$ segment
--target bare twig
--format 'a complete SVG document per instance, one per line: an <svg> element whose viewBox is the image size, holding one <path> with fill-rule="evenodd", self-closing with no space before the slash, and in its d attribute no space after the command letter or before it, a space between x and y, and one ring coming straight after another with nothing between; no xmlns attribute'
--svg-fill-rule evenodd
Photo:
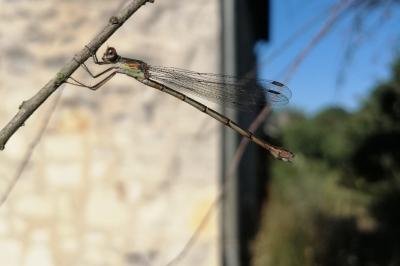
<svg viewBox="0 0 400 266"><path fill-rule="evenodd" d="M184 258L198 239L201 232L207 224L214 209L220 204L226 193L227 186L232 180L232 176L240 161L249 142L249 140L243 137L229 165L228 171L223 183L220 185L221 189L213 202L210 206L199 225L179 253L172 258L165 266L171 266L176 264ZM286 82L288 81L297 68L309 52L329 31L339 18L339 17L354 0L341 0L331 8L332 15L319 32L315 36L308 46L299 54L294 62L287 70ZM270 111L270 106L265 106L253 121L249 127L249 130L253 132L264 122ZM251 71L244 76L249 77L254 75L255 71ZM277 54L283 51L281 49Z"/></svg>
<svg viewBox="0 0 400 266"><path fill-rule="evenodd" d="M96 36L78 53L57 73L55 77L48 82L38 93L28 100L22 102L17 113L5 127L0 132L0 150L4 149L5 145L10 138L25 122L33 113L66 79L72 75L74 71L96 51L118 28L122 26L125 21L143 5L147 2L154 2L154 0L132 0L114 16L109 19L109 22L97 36Z"/></svg>
<svg viewBox="0 0 400 266"><path fill-rule="evenodd" d="M380 15L374 23L370 27L366 29L362 28L360 30L356 19L353 19L353 23L351 31L349 40L346 46L342 60L340 64L339 71L335 83L335 93L339 93L340 86L342 86L346 79L346 75L350 65L352 62L354 57L361 46L366 43L366 40L372 38L376 39L376 35L380 33L379 29L386 23L390 20L391 14L391 10L393 6L394 2L387 0L385 4L382 4L383 8ZM361 18L361 23L364 23L367 18L368 18L368 14L363 14L361 9L356 15Z"/></svg>
<svg viewBox="0 0 400 266"><path fill-rule="evenodd" d="M331 6L325 10L320 13L316 14L316 16L311 18L310 20L305 23L291 35L282 43L277 47L277 49L272 51L272 53L268 54L265 58L261 59L260 66L260 67L264 67L271 64L277 57L281 55L292 45L302 37L304 36L306 32L311 30L315 24L316 25L319 21L321 21L325 18L332 8ZM248 73L253 73L253 77L254 76L258 73L256 73L257 69L255 67L253 70Z"/></svg>
<svg viewBox="0 0 400 266"><path fill-rule="evenodd" d="M223 180L224 180L220 186L221 188L216 197L210 206L197 227L178 254L177 254L164 266L170 266L175 265L184 258L196 242L198 239L201 233L209 221L213 212L222 201L226 194L229 183L233 181L233 176L238 166L247 145L250 141L246 138L242 138L242 140L239 145L235 152L233 157L229 163L229 167L226 175ZM253 123L248 129L251 130L256 129L262 121L256 119ZM268 107L263 111L269 112Z"/></svg>
<svg viewBox="0 0 400 266"><path fill-rule="evenodd" d="M286 81L290 79L293 75L297 69L304 60L305 58L310 52L325 36L333 27L339 20L339 19L345 12L350 10L351 6L355 0L343 0L339 1L332 11L332 15L330 17L326 22L322 28L314 37L310 42L298 55L290 65L285 72L286 72L285 78L282 80Z"/></svg>
<svg viewBox="0 0 400 266"><path fill-rule="evenodd" d="M175 265L184 258L196 242L198 239L201 233L209 221L213 212L222 201L224 199L229 183L233 181L233 176L237 168L249 141L250 140L243 137L231 160L228 165L229 165L227 173L223 180L224 180L220 186L221 188L216 197L210 206L197 227L178 254L177 254L164 266L170 266ZM262 122L258 116L250 126L248 130L253 130L257 129ZM267 115L270 109L268 108L264 108L263 110Z"/></svg>
<svg viewBox="0 0 400 266"><path fill-rule="evenodd" d="M184 258L198 239L201 233L209 221L213 212L220 203L225 194L225 186L222 186L222 189L218 195L209 207L206 213L203 217L200 223L185 244L178 254L177 254L164 266L170 266L175 265Z"/></svg>
<svg viewBox="0 0 400 266"><path fill-rule="evenodd" d="M339 19L345 12L349 10L350 6L354 3L354 0L341 0L335 5L331 8L332 14L321 29L314 37L310 42L298 55L295 59L293 63L287 68L285 77L284 82L289 81L296 70L301 63L308 54L325 36L333 26L333 25L337 23ZM249 128L250 131L255 131L265 120L270 111L270 106L265 106L260 112L251 124ZM243 154L244 150L248 144L247 140L243 139L240 144L238 149L242 150L237 154Z"/></svg>
<svg viewBox="0 0 400 266"><path fill-rule="evenodd" d="M53 113L57 106L61 97L63 89L61 88L56 96L52 105L46 113L41 126L37 134L30 144L19 166L16 171L14 176L7 186L6 190L3 194L0 199L0 208L4 204L15 185L22 175L23 172L29 162L35 148L39 142L45 131Z"/></svg>

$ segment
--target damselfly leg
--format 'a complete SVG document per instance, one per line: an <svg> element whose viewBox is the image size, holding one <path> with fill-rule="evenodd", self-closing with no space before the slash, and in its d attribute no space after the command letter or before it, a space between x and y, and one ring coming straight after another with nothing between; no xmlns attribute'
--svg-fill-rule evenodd
<svg viewBox="0 0 400 266"><path fill-rule="evenodd" d="M118 72L112 72L112 73L107 76L107 77L95 84L90 86L91 85L87 85L79 81L72 77L70 77L68 78L72 80L75 82L66 81L66 83L77 86L82 87L84 87L92 90L96 90L100 88L102 86L114 76Z"/></svg>
<svg viewBox="0 0 400 266"><path fill-rule="evenodd" d="M113 77L117 72L118 71L114 71L114 72L110 74L106 77L97 83L93 85L87 85L79 81L72 77L68 77L74 82L66 81L66 83L77 86L82 87L84 87L93 90L97 90ZM82 63L80 66L94 79L104 75L105 74L113 70L119 69L115 65L104 70L97 74L95 74L87 67L85 63ZM103 63L104 62L99 62L95 53L93 54L92 55L93 61L97 64Z"/></svg>
<svg viewBox="0 0 400 266"><path fill-rule="evenodd" d="M103 71L97 74L93 74L90 70L86 65L87 64L83 63L80 65L92 78L96 78L101 76L105 74L106 73L110 72L111 70L115 70L118 68L114 66L106 69Z"/></svg>
<svg viewBox="0 0 400 266"><path fill-rule="evenodd" d="M108 64L108 63L101 61L98 60L96 52L98 51L92 51L86 44L85 47L89 52L92 57L93 60L95 64L101 65Z"/></svg>

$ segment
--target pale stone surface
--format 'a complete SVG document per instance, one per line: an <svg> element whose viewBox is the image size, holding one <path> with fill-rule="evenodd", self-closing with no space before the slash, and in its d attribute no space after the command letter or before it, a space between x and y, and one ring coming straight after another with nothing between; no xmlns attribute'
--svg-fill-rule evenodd
<svg viewBox="0 0 400 266"><path fill-rule="evenodd" d="M18 199L14 199L14 204L13 208L15 212L25 218L46 219L51 215L52 209L52 202L50 196L46 197L32 193L31 194L21 195Z"/></svg>
<svg viewBox="0 0 400 266"><path fill-rule="evenodd" d="M57 163L49 164L46 168L46 172L47 180L48 184L54 187L60 187L65 188L72 187L76 187L80 185L80 178L82 171L82 166L79 162L75 161L70 163L64 162L66 163Z"/></svg>
<svg viewBox="0 0 400 266"><path fill-rule="evenodd" d="M112 229L116 229L123 225L124 221L127 219L128 211L123 203L119 201L115 192L112 188L106 188L108 187L94 185L89 193L86 203L85 214L85 221L88 226L93 228L104 229L108 228Z"/></svg>
<svg viewBox="0 0 400 266"><path fill-rule="evenodd" d="M42 230L34 232L33 234L24 256L22 265L26 266L33 265L50 266L54 265L51 257L51 253L49 243L49 232Z"/></svg>
<svg viewBox="0 0 400 266"><path fill-rule="evenodd" d="M62 98L41 141L36 148L30 161L8 200L0 209L0 265L16 266L77 265L164 265L179 252L195 229L215 197L218 171L218 123L176 99L147 87L125 76L118 76L96 92L65 85ZM16 112L21 102L29 98L52 77L69 58L93 37L119 5L119 1L98 0L94 1L50 1L0 1L0 98L5 99L0 106L0 124L4 125ZM217 0L170 1L156 0L154 4L146 4L106 44L116 46L121 54L141 59L151 64L177 67L206 72L216 72L218 68L219 31L218 4ZM4 194L50 107L53 95L12 138L0 155L0 195ZM189 254L182 261L182 265L217 265L217 223L214 215ZM88 84L94 82L80 69L74 76ZM104 68L89 63L89 67L97 72Z"/></svg>
<svg viewBox="0 0 400 266"><path fill-rule="evenodd" d="M14 239L7 238L3 238L1 242L0 241L1 261L2 265L20 265L21 260L22 256L22 246L20 242L18 240Z"/></svg>

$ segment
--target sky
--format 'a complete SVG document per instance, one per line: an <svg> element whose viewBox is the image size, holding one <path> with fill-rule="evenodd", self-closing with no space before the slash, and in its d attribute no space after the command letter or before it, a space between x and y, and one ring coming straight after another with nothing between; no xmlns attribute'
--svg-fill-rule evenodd
<svg viewBox="0 0 400 266"><path fill-rule="evenodd" d="M259 78L274 79L285 82L292 91L292 97L287 107L299 109L311 115L329 106L340 106L349 111L354 111L375 85L390 76L390 67L393 62L395 54L399 52L400 36L400 7L387 9L384 13L381 8L366 18L366 27L368 34L364 34L359 45L355 46L355 52L352 60L345 64L344 55L351 36L353 36L351 16L343 17L311 51L303 61L290 80L285 80L285 70L299 53L309 44L311 40L323 26L330 13L324 13L336 0L305 1L289 0L283 1L271 0L271 38L269 42L259 42L255 48L258 60ZM297 36L291 46L283 51L279 52L286 40L294 34ZM339 85L337 81L340 73L344 73L345 80ZM306 30L300 30L305 23L310 25ZM315 17L319 17L314 23L308 24ZM276 55L270 61L271 55ZM378 22L384 20L383 24Z"/></svg>

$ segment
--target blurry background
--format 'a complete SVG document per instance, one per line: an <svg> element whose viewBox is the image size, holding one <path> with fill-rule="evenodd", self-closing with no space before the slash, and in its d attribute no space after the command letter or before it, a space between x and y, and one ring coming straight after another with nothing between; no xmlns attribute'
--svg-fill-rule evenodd
<svg viewBox="0 0 400 266"><path fill-rule="evenodd" d="M400 215L398 211L400 204L400 127L399 0L256 1L228 0L179 1L167 0L145 5L107 42L123 55L141 59L151 64L179 67L197 71L256 76L285 82L292 89L293 97L287 107L247 114L224 110L246 128L258 117L261 122L257 134L294 152L297 157L292 164L271 161L262 150L250 143L242 157L236 150L241 138L228 130L221 132L219 123L173 98L143 86L125 76L118 76L97 92L64 85L64 89L40 142L35 141L59 96L53 95L12 138L0 155L0 192L4 195L13 179L22 170L21 178L0 210L0 261L5 265L164 265L180 252L224 187L219 223L214 211L201 230L190 249L180 257L180 265L400 265ZM124 1L0 1L0 96L3 100L0 110L1 127L13 116L21 102L36 93L63 64L98 32ZM81 69L74 76L88 83L92 82ZM22 163L27 151L33 153L26 166ZM240 163L232 162L240 156ZM33 150L32 141L38 145Z"/></svg>

